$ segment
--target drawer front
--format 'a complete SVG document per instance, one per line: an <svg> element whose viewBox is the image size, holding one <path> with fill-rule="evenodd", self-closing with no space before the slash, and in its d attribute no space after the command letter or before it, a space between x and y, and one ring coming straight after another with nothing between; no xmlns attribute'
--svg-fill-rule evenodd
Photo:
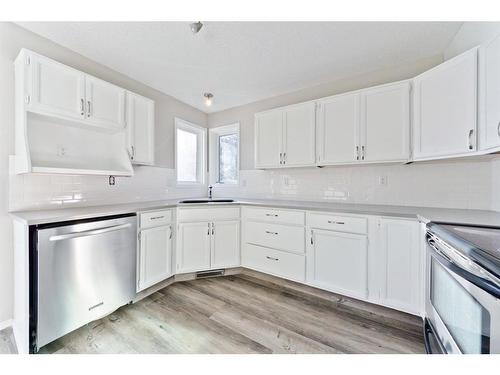
<svg viewBox="0 0 500 375"><path fill-rule="evenodd" d="M300 253L304 253L305 249L305 231L304 227L290 226L286 225L248 221L244 223L245 233L245 242L272 248L291 251Z"/></svg>
<svg viewBox="0 0 500 375"><path fill-rule="evenodd" d="M163 210L161 211L146 212L140 214L140 227L145 228L159 226L171 223L172 221L172 210Z"/></svg>
<svg viewBox="0 0 500 375"><path fill-rule="evenodd" d="M289 279L304 282L305 280L305 256L296 254L289 253L278 250L248 244L244 244L242 251L242 266Z"/></svg>
<svg viewBox="0 0 500 375"><path fill-rule="evenodd" d="M262 221L278 223L283 223L299 225L304 225L305 219L305 212L301 211L292 211L282 210L271 208L263 208L243 207L242 216L245 219Z"/></svg>
<svg viewBox="0 0 500 375"><path fill-rule="evenodd" d="M204 221L227 220L238 220L240 215L240 208L236 206L237 207L211 208L183 208L178 210L178 221L185 222Z"/></svg>
<svg viewBox="0 0 500 375"><path fill-rule="evenodd" d="M368 225L367 218L359 217L344 216L323 214L310 213L307 220L307 225L313 228L332 230L344 232L366 234Z"/></svg>

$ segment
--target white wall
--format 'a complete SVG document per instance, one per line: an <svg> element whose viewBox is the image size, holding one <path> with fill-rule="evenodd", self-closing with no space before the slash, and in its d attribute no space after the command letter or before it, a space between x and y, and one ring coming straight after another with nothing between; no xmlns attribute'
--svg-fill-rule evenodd
<svg viewBox="0 0 500 375"><path fill-rule="evenodd" d="M451 58L476 46L477 46L495 36L500 34L500 22L465 22L459 30L444 52L444 58L447 59Z"/></svg>
<svg viewBox="0 0 500 375"><path fill-rule="evenodd" d="M162 199L180 194L191 195L200 195L201 191L177 191L172 181L174 162L174 115L206 127L207 120L206 114L142 84L28 31L12 23L0 22L0 198L0 323L12 317L13 265L11 220L7 213L10 199L10 209L51 207L65 205L90 205L111 202L124 202L136 199ZM137 176L130 178L119 178L116 187L107 186L107 177L87 176L83 177L49 176L9 176L9 155L14 154L14 71L13 62L22 47L28 48L68 65L152 99L156 101L155 148L155 156L157 168L147 167L137 169Z"/></svg>

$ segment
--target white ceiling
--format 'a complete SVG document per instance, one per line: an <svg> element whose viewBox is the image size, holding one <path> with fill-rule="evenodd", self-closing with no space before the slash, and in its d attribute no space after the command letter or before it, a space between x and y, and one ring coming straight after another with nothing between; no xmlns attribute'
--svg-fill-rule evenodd
<svg viewBox="0 0 500 375"><path fill-rule="evenodd" d="M199 34L193 35L189 28L189 22L21 22L20 25L57 43L206 112L213 112L347 77L442 53L460 27L461 22L206 22ZM208 109L203 105L203 92L214 93L214 105Z"/></svg>

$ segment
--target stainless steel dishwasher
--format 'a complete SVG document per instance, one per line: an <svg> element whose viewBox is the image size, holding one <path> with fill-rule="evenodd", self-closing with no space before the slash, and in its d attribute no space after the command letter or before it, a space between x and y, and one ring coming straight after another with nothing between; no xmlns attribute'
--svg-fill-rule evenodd
<svg viewBox="0 0 500 375"><path fill-rule="evenodd" d="M37 261L36 332L36 348L40 348L50 342L90 322L106 315L132 301L135 295L136 265L136 215L124 215L119 217L89 220L68 224L64 223L37 227Z"/></svg>

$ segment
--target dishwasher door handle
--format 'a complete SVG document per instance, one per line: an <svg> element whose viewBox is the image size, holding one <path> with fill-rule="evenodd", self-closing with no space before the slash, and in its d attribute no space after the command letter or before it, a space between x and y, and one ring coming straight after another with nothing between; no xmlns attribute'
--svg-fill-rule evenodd
<svg viewBox="0 0 500 375"><path fill-rule="evenodd" d="M69 233L60 235L54 235L49 237L49 241L57 241L70 239L89 236L101 234L120 230L131 227L130 223L94 229L86 231Z"/></svg>

